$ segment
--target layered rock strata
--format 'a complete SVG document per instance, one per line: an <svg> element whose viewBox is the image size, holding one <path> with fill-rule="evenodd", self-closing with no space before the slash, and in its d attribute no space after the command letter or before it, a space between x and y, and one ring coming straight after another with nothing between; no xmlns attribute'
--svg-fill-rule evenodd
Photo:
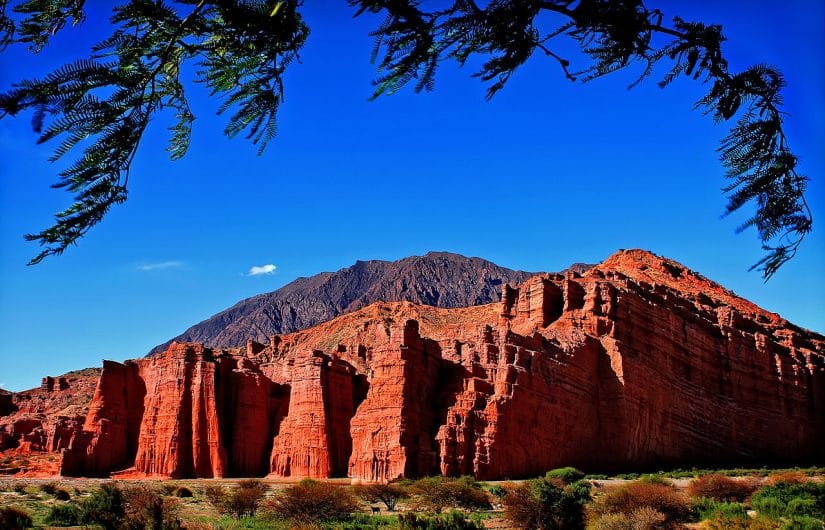
<svg viewBox="0 0 825 530"><path fill-rule="evenodd" d="M504 286L501 302L472 308L442 309L408 303L378 303L307 330L270 338L267 345L249 342L244 349L215 350L195 344L176 343L160 356L123 363L105 363L83 427L72 430L68 443L61 446L61 472L66 475L203 477L267 475L292 478L347 476L357 480L380 481L440 473L491 479L533 476L563 464L598 471L740 464L808 464L825 462L825 338L763 310L675 262L641 251L622 251L584 273L536 276L517 287Z"/></svg>

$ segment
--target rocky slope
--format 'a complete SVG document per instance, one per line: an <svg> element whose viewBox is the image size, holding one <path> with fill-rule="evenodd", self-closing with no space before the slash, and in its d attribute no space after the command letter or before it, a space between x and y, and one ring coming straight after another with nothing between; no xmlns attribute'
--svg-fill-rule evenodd
<svg viewBox="0 0 825 530"><path fill-rule="evenodd" d="M191 343L174 343L163 354L125 363L105 362L83 426L73 426L67 444L42 449L60 452L59 471L69 476L166 477L267 476L291 478L341 476L370 481L437 473L474 475L485 479L530 476L564 464L599 471L676 466L806 464L825 462L825 338L761 309L677 263L643 251L621 251L586 272L535 276L515 288L505 286L502 302L467 308L445 309L405 302L373 304L303 331L270 337L264 344L249 340L244 348L214 349ZM7 443L21 443L6 431Z"/></svg>
<svg viewBox="0 0 825 530"><path fill-rule="evenodd" d="M0 475L17 473L40 474L53 474L57 472L58 460L54 457L63 449L67 448L73 435L82 429L101 371L97 369L86 369L67 373L59 377L44 376L40 387L17 393L10 393L0 390L0 452L3 456L0 460Z"/></svg>
<svg viewBox="0 0 825 530"><path fill-rule="evenodd" d="M415 256L392 262L376 260L356 262L353 266L331 273L323 273L307 278L300 278L273 292L259 295L246 299L206 320L191 327L182 334L152 350L153 354L163 351L173 342L199 342L210 346L225 347L242 346L248 338L259 341L266 341L270 335L291 332L313 326L345 313L356 310L378 301L405 301L445 308L463 307L499 301L503 283L518 284L530 277L532 273L511 270L479 258L470 258L446 252L431 252L423 256ZM576 267L588 267L578 263Z"/></svg>

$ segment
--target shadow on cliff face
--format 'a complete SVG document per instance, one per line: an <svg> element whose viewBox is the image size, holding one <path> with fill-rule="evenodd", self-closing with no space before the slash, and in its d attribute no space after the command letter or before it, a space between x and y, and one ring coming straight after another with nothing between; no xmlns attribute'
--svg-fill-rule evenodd
<svg viewBox="0 0 825 530"><path fill-rule="evenodd" d="M288 413L291 393L290 385L276 383L263 376L259 370L250 370L248 366L239 366L243 361L237 358L225 357L221 359L221 376L217 381L218 387L216 391L221 406L218 410L218 421L226 457L226 475L231 477L266 476L269 471L269 456L272 450L274 437L278 435L282 422Z"/></svg>
<svg viewBox="0 0 825 530"><path fill-rule="evenodd" d="M12 414L18 410L16 405L13 402L11 393L6 393L0 388L0 417Z"/></svg>
<svg viewBox="0 0 825 530"><path fill-rule="evenodd" d="M464 366L442 358L439 371L438 386L439 393L437 399L433 403L435 410L435 424L430 432L430 439L435 443L436 437L441 427L447 425L449 412L456 403L459 395L464 389L464 381L475 375ZM441 474L441 470L445 468L442 458L449 458L450 462L446 469L457 470L456 474L466 474L471 473L472 469L460 469L458 462L473 462L474 444L468 443L464 445L464 454L456 454L456 448L444 455L438 446L434 446L436 457L435 469L425 474ZM464 421L467 422L466 432L475 434L475 415L468 414ZM460 352L460 346L456 350Z"/></svg>

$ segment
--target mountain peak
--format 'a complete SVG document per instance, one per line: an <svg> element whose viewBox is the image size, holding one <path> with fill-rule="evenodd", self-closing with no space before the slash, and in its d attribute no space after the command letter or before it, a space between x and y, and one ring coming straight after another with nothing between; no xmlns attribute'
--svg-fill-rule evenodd
<svg viewBox="0 0 825 530"><path fill-rule="evenodd" d="M518 284L535 274L528 272L511 270L482 259L444 251L432 251L420 256L412 256L395 261L373 260L359 260L349 267L296 280L275 291L246 299L202 322L193 326L180 335L153 349L152 354L161 351L172 341L199 342L216 347L236 347L245 344L248 338L261 342L267 341L270 335L286 333L313 326L342 314L359 309L377 301L404 301L446 308L480 305L500 300L503 283Z"/></svg>

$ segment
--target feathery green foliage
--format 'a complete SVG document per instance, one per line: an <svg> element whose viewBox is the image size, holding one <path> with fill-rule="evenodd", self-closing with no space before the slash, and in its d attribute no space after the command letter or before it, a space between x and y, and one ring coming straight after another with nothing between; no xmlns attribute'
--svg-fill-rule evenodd
<svg viewBox="0 0 825 530"><path fill-rule="evenodd" d="M161 111L172 111L176 117L168 149L172 159L182 158L188 149L194 117L188 104L180 70L189 62L197 68L197 82L205 84L222 102L219 112L231 112L225 131L230 137L243 133L262 150L276 133L276 114L283 97L282 74L303 45L308 31L297 10L298 1L264 1L254 2L177 0L174 4L160 0L131 0L112 9L113 34L93 47L91 55L54 71L42 79L21 81L0 97L0 117L33 110L32 128L39 134L38 142L59 141L50 160L55 161L73 151L81 151L80 157L60 173L57 186L75 194L75 203L57 215L54 226L26 237L46 247L31 263L38 263L47 256L61 253L101 220L113 205L126 201L130 167L148 122ZM37 52L46 45L50 36L64 27L70 18L74 24L83 19L83 0L30 0L16 5L12 10L22 17L16 24L6 13L6 1L0 21L0 43L30 43L30 50Z"/></svg>
<svg viewBox="0 0 825 530"><path fill-rule="evenodd" d="M437 65L446 60L456 60L462 67L473 54L487 58L475 76L488 83L487 99L502 89L516 70L537 52L555 60L570 81L589 81L638 63L644 67L634 85L652 75L656 65L666 62L668 69L658 84L663 88L681 76L709 84L710 92L695 105L721 122L740 116L718 150L730 183L723 191L730 194L725 214L729 214L748 204L755 204L755 213L738 230L756 226L766 255L755 265L767 279L795 254L812 225L812 216L804 197L807 179L796 172L797 158L790 150L782 128L781 93L785 80L776 68L757 64L740 73L731 73L720 49L724 39L720 26L673 18L672 27L664 25L664 15L660 10L647 8L642 0L492 0L482 7L472 0L456 0L450 7L436 11L423 11L415 1L379 0L349 0L361 15L364 11L386 16L374 34L376 40L373 55L379 70L373 97L393 93L412 82L416 91L433 90ZM580 70L572 70L571 62L552 51L552 43L563 36L576 42L588 63ZM546 30L536 19L543 13L553 13L557 19L556 25Z"/></svg>
<svg viewBox="0 0 825 530"><path fill-rule="evenodd" d="M371 13L385 16L376 29L372 57L379 67L373 97L396 92L411 83L417 92L434 89L438 64L452 59L462 66L474 55L484 59L475 76L488 83L487 99L502 89L518 68L537 52L556 61L569 81L588 81L636 64L643 68L632 86L651 76L658 64L667 68L658 84L663 87L683 76L709 85L708 94L695 104L718 122L737 119L718 150L730 182L723 190L729 194L726 215L749 205L755 212L738 230L756 227L766 255L755 265L767 279L795 254L812 225L812 217L804 196L807 178L797 173L798 159L790 149L783 128L782 100L783 76L774 66L756 65L738 73L730 72L721 48L724 39L720 26L674 18L668 26L661 10L648 8L642 0L491 0L481 5L473 0L456 0L440 10L424 10L419 0L348 0L358 14ZM243 133L263 150L276 133L276 115L284 96L283 73L302 48L309 31L300 14L301 0L129 0L113 8L111 35L92 49L91 55L57 70L42 79L22 81L0 96L0 118L30 109L40 143L57 140L53 161L74 150L81 156L61 173L57 186L75 194L75 203L57 215L54 226L26 237L46 247L31 263L64 251L104 217L112 206L126 201L130 166L149 120L163 110L176 115L168 149L172 159L182 158L188 149L194 119L180 74L184 64L195 64L198 81L223 101L219 111L231 113L224 132L231 137ZM15 43L26 44L33 53L41 50L55 32L84 21L84 0L0 0L0 50ZM557 38L570 38L582 52L584 67L577 69L553 50ZM556 19L551 28L542 27L546 21Z"/></svg>

